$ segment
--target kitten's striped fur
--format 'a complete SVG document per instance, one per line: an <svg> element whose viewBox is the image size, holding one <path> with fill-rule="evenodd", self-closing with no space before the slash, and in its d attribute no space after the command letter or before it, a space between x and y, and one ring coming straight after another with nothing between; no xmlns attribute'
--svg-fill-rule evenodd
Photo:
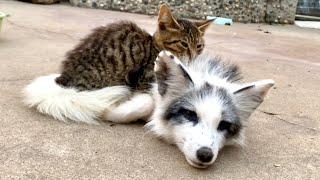
<svg viewBox="0 0 320 180"><path fill-rule="evenodd" d="M154 61L158 53L162 50L168 50L179 57L186 57L193 60L203 50L204 44L203 35L204 31L208 26L211 21L197 22L192 22L188 20L180 19L177 20L171 15L169 7L162 5L159 14L159 27L155 34L152 36L132 22L124 21L111 24L95 29L94 32L81 41L79 45L67 54L67 58L63 63L61 76L56 79L57 83L65 87L74 87L79 90L86 90L99 89L110 86L121 85L127 85L136 90L146 90L153 78L153 74L152 70Z"/></svg>
<svg viewBox="0 0 320 180"><path fill-rule="evenodd" d="M149 90L149 84L153 82L153 66L158 53L162 50L169 50L176 56L192 59L202 52L204 45L203 34L205 30L209 25L211 21L196 22L180 19L176 20L172 15L168 6L161 5L158 20L158 28L153 36L140 28L136 24L126 21L119 22L95 29L94 32L85 38L72 50L67 54L66 59L63 63L61 74L48 75L37 78L24 89L24 102L30 107L35 107L39 112L50 115L57 119L64 121L69 119L77 122L96 123L100 119L107 121L120 122L128 122L138 119L146 119L154 109L153 97L145 90Z"/></svg>
<svg viewBox="0 0 320 180"><path fill-rule="evenodd" d="M154 44L153 37L133 23L124 21L123 22L119 22L95 29L93 33L86 38L73 50L68 53L67 60L63 62L63 68L61 76L56 79L56 83L69 87L75 87L80 90L85 90L98 89L109 86L122 85L129 85L133 87L137 85L137 76L141 76L148 67L148 65L152 65L153 58L159 53Z"/></svg>

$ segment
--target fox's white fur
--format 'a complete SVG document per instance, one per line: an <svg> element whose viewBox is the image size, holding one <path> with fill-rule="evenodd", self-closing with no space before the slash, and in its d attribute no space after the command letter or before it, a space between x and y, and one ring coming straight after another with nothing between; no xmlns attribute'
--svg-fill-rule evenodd
<svg viewBox="0 0 320 180"><path fill-rule="evenodd" d="M103 120L115 122L120 123L126 123L138 120L139 119L147 120L147 119L151 114L154 108L154 101L151 95L147 93L142 93L144 94L134 94L132 98L130 100L123 102L122 103L118 105L105 110L103 113L103 117L102 118Z"/></svg>
<svg viewBox="0 0 320 180"><path fill-rule="evenodd" d="M194 167L203 168L212 164L217 157L220 149L225 145L236 143L243 144L244 130L243 126L252 113L260 104L268 91L274 84L274 80L265 80L244 84L237 83L238 77L238 70L236 66L224 64L218 60L202 55L189 64L184 64L169 52L163 50L155 61L155 73L156 81L149 93L140 93L134 92L125 86L116 86L90 91L79 91L73 88L65 88L58 85L55 81L59 74L50 75L37 78L24 89L24 101L28 106L36 108L39 112L50 115L56 119L64 121L69 120L94 124L104 120L122 123L126 123L142 119L149 121L146 125L154 134L178 146L185 156L188 163Z"/></svg>
<svg viewBox="0 0 320 180"><path fill-rule="evenodd" d="M36 79L28 85L26 87L23 91L24 97L24 102L30 107L35 107L40 112L44 114L50 115L56 119L63 121L67 121L69 120L91 124L98 124L100 119L101 120L111 121L119 123L126 123L134 121L138 119L144 119L148 118L153 110L154 102L150 94L146 93L134 93L126 86L117 86L107 87L102 89L89 91L79 91L74 88L68 88L62 87L55 82L55 80L60 74L51 74L53 75L43 76Z"/></svg>
<svg viewBox="0 0 320 180"><path fill-rule="evenodd" d="M157 81L153 89L155 104L154 112L146 126L155 134L159 137L177 146L181 150L189 164L198 168L205 168L212 164L218 156L219 151L223 146L237 143L242 146L244 135L244 128L242 128L253 111L259 106L267 92L274 84L274 80L264 80L251 83L243 84L236 83L238 76L238 71L236 66L226 64L215 59L204 55L200 56L188 65L184 65L175 57L169 52L161 52L156 61L154 69ZM234 135L230 134L227 125L223 125L223 121L228 123L237 128L231 128L230 131L238 129Z"/></svg>

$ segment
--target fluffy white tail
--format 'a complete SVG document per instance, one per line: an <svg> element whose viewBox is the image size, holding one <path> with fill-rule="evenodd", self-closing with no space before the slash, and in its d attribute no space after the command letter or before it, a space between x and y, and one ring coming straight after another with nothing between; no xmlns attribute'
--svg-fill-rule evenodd
<svg viewBox="0 0 320 180"><path fill-rule="evenodd" d="M80 91L80 92L73 88L65 88L58 85L55 80L60 74L51 74L53 75L43 76L36 79L24 89L24 101L27 105L31 107L35 107L39 112L50 115L59 120L65 121L68 119L79 122L83 122L92 124L96 124L98 122L96 120L102 115L103 111L108 110L113 105L122 99L130 95L130 90L125 86L117 86L107 87L102 89L90 91Z"/></svg>

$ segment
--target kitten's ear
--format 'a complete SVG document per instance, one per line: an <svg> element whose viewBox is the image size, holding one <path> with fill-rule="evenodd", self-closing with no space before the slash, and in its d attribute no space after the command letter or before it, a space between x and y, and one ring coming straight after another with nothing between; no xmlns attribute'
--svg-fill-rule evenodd
<svg viewBox="0 0 320 180"><path fill-rule="evenodd" d="M196 25L199 31L200 31L203 35L206 30L210 25L216 18L212 19L203 21L199 21L195 22Z"/></svg>
<svg viewBox="0 0 320 180"><path fill-rule="evenodd" d="M172 17L171 11L168 5L164 4L163 3L160 7L158 18L158 26L160 30L170 30L174 31L181 30L182 28L173 16Z"/></svg>
<svg viewBox="0 0 320 180"><path fill-rule="evenodd" d="M161 96L167 95L167 94L171 96L179 95L185 90L189 89L190 86L193 86L193 82L192 79L184 65L174 56L168 51L161 51L158 56L155 62L154 70L156 79L156 82L158 86L158 91Z"/></svg>
<svg viewBox="0 0 320 180"><path fill-rule="evenodd" d="M263 80L247 84L242 86L234 91L233 94L235 98L235 103L239 112L240 117L243 119L248 119L254 110L263 102L264 98L269 90L275 83L274 81L269 79L270 80Z"/></svg>

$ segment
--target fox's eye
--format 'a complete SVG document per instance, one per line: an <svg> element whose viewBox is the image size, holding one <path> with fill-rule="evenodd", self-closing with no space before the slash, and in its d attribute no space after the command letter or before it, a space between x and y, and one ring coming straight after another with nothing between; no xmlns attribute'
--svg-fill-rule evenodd
<svg viewBox="0 0 320 180"><path fill-rule="evenodd" d="M218 130L222 131L227 130L230 128L231 124L230 122L223 120L221 121L220 122L218 126Z"/></svg>
<svg viewBox="0 0 320 180"><path fill-rule="evenodd" d="M188 48L188 44L186 42L182 41L180 43L184 48Z"/></svg>
<svg viewBox="0 0 320 180"><path fill-rule="evenodd" d="M220 131L222 131L226 130L228 132L228 136L232 136L236 135L239 131L241 127L241 125L233 123L223 120L221 121L220 122L217 129Z"/></svg>
<svg viewBox="0 0 320 180"><path fill-rule="evenodd" d="M192 122L197 123L198 121L198 117L196 113L197 112L192 111L187 109L181 108L178 113L182 115L187 119Z"/></svg>
<svg viewBox="0 0 320 180"><path fill-rule="evenodd" d="M201 49L203 46L203 44L198 44L197 47L197 49Z"/></svg>

